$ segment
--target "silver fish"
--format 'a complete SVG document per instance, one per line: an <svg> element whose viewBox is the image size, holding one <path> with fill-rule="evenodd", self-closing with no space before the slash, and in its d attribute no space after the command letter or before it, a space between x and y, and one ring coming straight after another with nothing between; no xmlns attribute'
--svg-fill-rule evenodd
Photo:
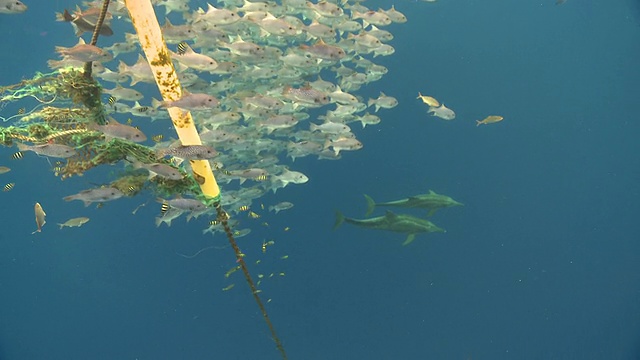
<svg viewBox="0 0 640 360"><path fill-rule="evenodd" d="M119 190L115 188L109 187L105 187L103 188L98 188L81 191L80 193L64 197L63 199L66 201L78 200L82 201L87 206L94 202L102 202L115 200L125 195Z"/></svg>

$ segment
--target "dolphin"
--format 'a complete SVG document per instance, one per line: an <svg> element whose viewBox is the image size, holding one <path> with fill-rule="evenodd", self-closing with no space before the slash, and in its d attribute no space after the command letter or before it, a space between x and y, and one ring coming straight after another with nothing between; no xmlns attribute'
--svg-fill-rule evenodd
<svg viewBox="0 0 640 360"><path fill-rule="evenodd" d="M437 209L454 206L462 206L464 205L448 196L435 193L433 190L429 190L429 194L423 194L412 196L408 198L387 202L377 203L368 195L364 194L367 203L367 211L365 215L367 216L371 214L376 206L390 206L410 208L422 208L429 209L428 216L432 216Z"/></svg>
<svg viewBox="0 0 640 360"><path fill-rule="evenodd" d="M441 232L445 232L445 230L438 227L430 221L412 216L402 214L398 215L388 210L384 216L365 219L356 219L345 217L340 211L336 211L336 222L334 226L334 230L344 222L350 223L362 227L398 232L403 233L408 235L403 244L405 246L412 242L415 238L416 234L420 233Z"/></svg>

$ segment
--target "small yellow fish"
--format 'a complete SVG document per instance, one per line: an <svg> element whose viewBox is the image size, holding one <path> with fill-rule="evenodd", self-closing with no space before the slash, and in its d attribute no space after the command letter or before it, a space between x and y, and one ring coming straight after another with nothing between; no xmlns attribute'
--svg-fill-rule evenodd
<svg viewBox="0 0 640 360"><path fill-rule="evenodd" d="M262 216L252 211L249 211L248 213L248 217L255 219L257 219L261 217Z"/></svg>
<svg viewBox="0 0 640 360"><path fill-rule="evenodd" d="M79 217L77 218L73 218L68 220L64 223L60 224L61 223L58 224L61 230L64 227L79 227L88 222L90 219L86 217Z"/></svg>
<svg viewBox="0 0 640 360"><path fill-rule="evenodd" d="M263 175L265 174L261 175L260 175L255 178L256 181L263 181L267 180L267 175Z"/></svg>
<svg viewBox="0 0 640 360"><path fill-rule="evenodd" d="M242 267L238 265L228 270L225 274L225 278L227 278L232 274L237 271Z"/></svg>
<svg viewBox="0 0 640 360"><path fill-rule="evenodd" d="M3 174L8 172L12 170L8 167L4 166L0 166L0 174Z"/></svg>
<svg viewBox="0 0 640 360"><path fill-rule="evenodd" d="M112 106L113 106L115 102L116 104L117 99L113 96L110 96L108 99L108 104Z"/></svg>
<svg viewBox="0 0 640 360"><path fill-rule="evenodd" d="M37 229L31 234L35 234L37 232L41 232L42 228L42 226L44 226L46 222L45 220L46 214L40 204L36 202L34 207L35 215L35 220L37 225Z"/></svg>
<svg viewBox="0 0 640 360"><path fill-rule="evenodd" d="M163 135L161 134L156 135L152 136L152 141L155 141L153 142L158 143L162 141L163 139Z"/></svg>
<svg viewBox="0 0 640 360"><path fill-rule="evenodd" d="M185 42L180 42L177 47L177 54L182 55L184 55L187 50L187 48L188 44Z"/></svg>
<svg viewBox="0 0 640 360"><path fill-rule="evenodd" d="M17 152L12 155L12 159L17 160L18 160L22 159L24 155L23 154L21 151L19 151Z"/></svg>
<svg viewBox="0 0 640 360"><path fill-rule="evenodd" d="M26 109L23 107L21 108L16 112L18 113L16 114L21 115L25 113Z"/></svg>
<svg viewBox="0 0 640 360"><path fill-rule="evenodd" d="M3 189L4 192L7 192L13 189L15 185L15 183L9 183L5 185Z"/></svg>
<svg viewBox="0 0 640 360"><path fill-rule="evenodd" d="M424 103L431 107L439 107L440 105L440 103L435 98L428 96L422 95L419 91L417 99L421 99L423 102Z"/></svg>
<svg viewBox="0 0 640 360"><path fill-rule="evenodd" d="M243 212L249 210L249 206L247 205L242 205L244 206L240 206L238 209L238 211Z"/></svg>
<svg viewBox="0 0 640 360"><path fill-rule="evenodd" d="M476 120L477 124L477 126L480 126L482 124L487 124L496 123L502 121L504 118L502 116L490 115L492 116L488 116L484 119L480 121L481 120Z"/></svg>
<svg viewBox="0 0 640 360"><path fill-rule="evenodd" d="M164 202L163 202L161 206L161 216L162 216L168 211L170 207L168 203Z"/></svg>

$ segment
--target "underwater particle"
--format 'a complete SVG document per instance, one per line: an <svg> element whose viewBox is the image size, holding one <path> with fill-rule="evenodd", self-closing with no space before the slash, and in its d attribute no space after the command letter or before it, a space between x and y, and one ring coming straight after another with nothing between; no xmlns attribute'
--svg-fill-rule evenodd
<svg viewBox="0 0 640 360"><path fill-rule="evenodd" d="M288 259L289 257L289 255L285 255L280 258L282 259L285 260L283 259Z"/></svg>
<svg viewBox="0 0 640 360"><path fill-rule="evenodd" d="M15 185L15 183L9 183L5 185L3 189L4 192L7 192L13 189Z"/></svg>
<svg viewBox="0 0 640 360"><path fill-rule="evenodd" d="M221 290L223 291L227 291L231 289L235 286L235 284L231 284L226 287Z"/></svg>
<svg viewBox="0 0 640 360"><path fill-rule="evenodd" d="M146 206L147 203L143 203L139 205L132 211L133 216L134 215L135 215L140 208L144 206Z"/></svg>
<svg viewBox="0 0 640 360"><path fill-rule="evenodd" d="M285 227L284 230L286 232L290 230L290 227Z"/></svg>

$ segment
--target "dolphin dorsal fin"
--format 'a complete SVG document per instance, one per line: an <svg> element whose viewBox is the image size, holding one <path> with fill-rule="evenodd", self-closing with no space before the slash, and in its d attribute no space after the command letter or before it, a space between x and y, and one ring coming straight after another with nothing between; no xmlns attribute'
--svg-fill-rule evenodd
<svg viewBox="0 0 640 360"><path fill-rule="evenodd" d="M432 190L430 188L429 193L429 194L434 195L438 194L436 193Z"/></svg>

